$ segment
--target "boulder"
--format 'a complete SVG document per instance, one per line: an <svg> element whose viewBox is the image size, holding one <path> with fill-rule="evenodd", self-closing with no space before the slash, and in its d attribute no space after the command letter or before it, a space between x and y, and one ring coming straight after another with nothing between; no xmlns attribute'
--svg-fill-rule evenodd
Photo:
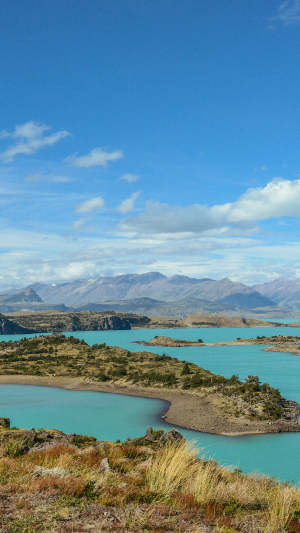
<svg viewBox="0 0 300 533"><path fill-rule="evenodd" d="M181 444L182 442L186 442L186 439L174 428L173 428L166 433L160 437L159 441L161 445L170 444Z"/></svg>
<svg viewBox="0 0 300 533"><path fill-rule="evenodd" d="M154 436L152 427L148 427L144 438L151 441L155 441L156 439L155 434Z"/></svg>
<svg viewBox="0 0 300 533"><path fill-rule="evenodd" d="M103 458L100 464L100 467L103 472L108 472L110 469L109 462L108 458L104 458L104 460Z"/></svg>

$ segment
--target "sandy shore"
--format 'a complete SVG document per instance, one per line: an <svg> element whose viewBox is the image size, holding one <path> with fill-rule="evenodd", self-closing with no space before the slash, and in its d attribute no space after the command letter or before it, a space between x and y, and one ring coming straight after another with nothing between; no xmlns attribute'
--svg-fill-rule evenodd
<svg viewBox="0 0 300 533"><path fill-rule="evenodd" d="M300 431L300 424L293 422L289 424L280 422L259 422L227 421L222 410L212 403L211 398L182 390L174 391L166 389L136 387L117 384L97 383L79 378L30 376L20 375L0 375L0 384L16 384L57 387L72 390L94 391L143 397L165 400L169 405L163 417L166 422L189 429L207 433L232 436L262 433L273 433L290 431L295 432Z"/></svg>

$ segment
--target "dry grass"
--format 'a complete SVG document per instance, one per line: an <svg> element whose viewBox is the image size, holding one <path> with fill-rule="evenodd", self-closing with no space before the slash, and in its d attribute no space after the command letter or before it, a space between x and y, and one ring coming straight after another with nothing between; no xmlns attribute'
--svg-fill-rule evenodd
<svg viewBox="0 0 300 533"><path fill-rule="evenodd" d="M43 451L38 451L20 456L0 458L0 531L11 533L33 531L37 533L46 531L65 532L73 530L66 527L71 524L74 532L84 532L86 523L94 524L92 531L138 532L211 533L261 533L300 532L300 489L292 485L279 483L272 478L256 474L248 475L220 466L214 461L199 456L200 450L192 443L161 447L156 443L147 443L139 441L121 444L96 442L92 447L89 443L81 448L70 444L59 444ZM108 472L101 471L101 459L108 457L110 468ZM54 475L61 468L63 475ZM73 522L68 522L71 515Z"/></svg>
<svg viewBox="0 0 300 533"><path fill-rule="evenodd" d="M156 494L156 498L166 498L177 491L186 496L191 495L196 503L204 508L214 504L214 510L218 507L225 514L230 516L241 515L246 512L256 512L259 516L259 520L264 531L271 533L285 531L296 511L300 514L300 489L290 485L277 482L272 478L255 474L249 475L244 475L224 467L219 466L212 460L198 459L196 454L200 451L194 447L192 442L185 446L168 446L160 451L149 465L146 472L145 481L148 488Z"/></svg>

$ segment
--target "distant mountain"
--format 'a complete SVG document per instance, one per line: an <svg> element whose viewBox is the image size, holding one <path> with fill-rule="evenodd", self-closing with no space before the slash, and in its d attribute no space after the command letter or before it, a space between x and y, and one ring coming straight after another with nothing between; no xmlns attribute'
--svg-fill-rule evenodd
<svg viewBox="0 0 300 533"><path fill-rule="evenodd" d="M0 296L0 303L4 302L8 304L13 303L35 302L42 303L43 301L36 293L32 288L28 288L20 290L11 295L7 293L1 293Z"/></svg>
<svg viewBox="0 0 300 533"><path fill-rule="evenodd" d="M254 285L252 288L263 295L271 299L278 304L284 305L293 309L300 309L300 278L294 279L287 279L279 278L272 281L266 283Z"/></svg>
<svg viewBox="0 0 300 533"><path fill-rule="evenodd" d="M269 307L263 307L252 309L248 309L236 306L231 306L222 304L217 301L213 302L202 299L194 298L188 298L171 302L165 302L144 297L146 298L138 298L130 300L109 301L98 303L87 303L76 306L72 306L67 309L70 311L77 311L89 310L97 312L112 311L119 312L140 314L155 317L170 317L180 319L194 314L203 313L213 314L217 315L221 313L229 317L262 318L298 318L299 313L292 312L290 308L273 305Z"/></svg>
<svg viewBox="0 0 300 533"><path fill-rule="evenodd" d="M64 304L70 306L82 305L86 302L93 303L98 303L110 300L116 301L125 300L131 300L137 298L147 298L167 302L173 302L188 298L197 298L220 303L226 306L237 306L245 308L268 307L275 305L273 301L244 284L233 282L227 278L217 281L207 278L199 279L176 275L169 278L157 272L151 272L144 274L132 274L113 277L104 277L87 280L83 280L55 285L50 285L35 283L29 286L43 301L53 304Z"/></svg>

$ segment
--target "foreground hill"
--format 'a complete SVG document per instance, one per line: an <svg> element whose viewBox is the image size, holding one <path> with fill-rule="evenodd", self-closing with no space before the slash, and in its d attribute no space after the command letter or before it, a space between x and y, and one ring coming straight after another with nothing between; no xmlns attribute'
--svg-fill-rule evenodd
<svg viewBox="0 0 300 533"><path fill-rule="evenodd" d="M185 298L198 298L213 301L217 301L225 305L231 305L248 308L267 307L274 305L272 301L246 285L233 282L227 278L217 281L206 278L200 279L190 278L186 276L173 276L169 278L156 271L144 274L134 274L85 280L78 280L73 282L56 285L50 285L35 283L30 286L42 300L53 304L78 305L85 302L98 303L107 300L120 300L147 297L164 301L174 301Z"/></svg>
<svg viewBox="0 0 300 533"><path fill-rule="evenodd" d="M55 429L24 430L10 427L10 419L0 419L2 425L0 432L1 531L8 533L102 533L108 532L123 533L222 533L299 532L300 490L288 483L282 484L274 479L256 474L246 475L238 468L230 469L218 465L216 461L199 455L201 451L185 441L177 430L147 430L145 436L120 442L98 441L94 437L63 433Z"/></svg>

